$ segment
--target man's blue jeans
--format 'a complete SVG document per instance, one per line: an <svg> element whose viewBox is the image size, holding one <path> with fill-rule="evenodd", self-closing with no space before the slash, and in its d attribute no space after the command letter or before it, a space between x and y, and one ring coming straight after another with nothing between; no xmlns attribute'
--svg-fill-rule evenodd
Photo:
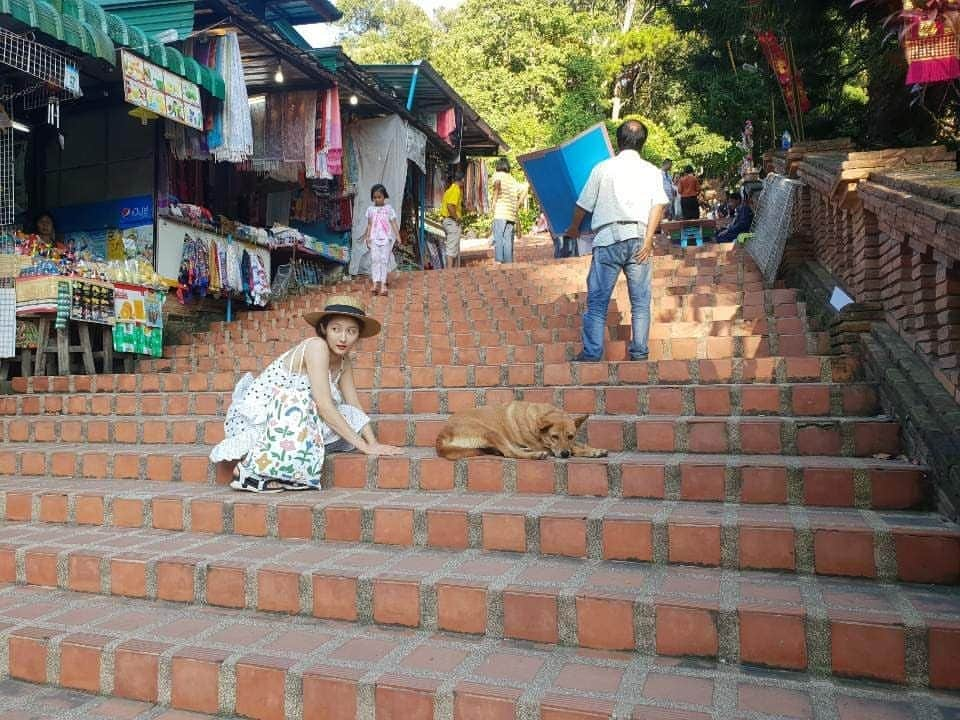
<svg viewBox="0 0 960 720"><path fill-rule="evenodd" d="M492 227L492 238L494 246L495 261L502 263L513 263L514 242L515 224L501 219L494 219Z"/></svg>
<svg viewBox="0 0 960 720"><path fill-rule="evenodd" d="M634 256L642 246L643 238L636 238L604 246L594 246L587 282L588 292L587 307L583 321L583 357L591 359L603 358L604 333L609 303L621 270L625 274L631 303L632 329L632 340L629 347L630 358L641 359L647 357L651 314L650 310L653 267L652 257L643 263L635 262Z"/></svg>

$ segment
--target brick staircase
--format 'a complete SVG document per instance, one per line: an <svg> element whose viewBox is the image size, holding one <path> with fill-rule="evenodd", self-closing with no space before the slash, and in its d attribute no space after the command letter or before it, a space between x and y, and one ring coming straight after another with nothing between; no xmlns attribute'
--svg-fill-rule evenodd
<svg viewBox="0 0 960 720"><path fill-rule="evenodd" d="M585 260L554 262L533 246L516 266L404 275L372 308L386 331L357 352L357 381L382 441L409 446L405 457L332 456L326 466L323 492L260 496L232 493L207 459L239 373L258 370L308 332L299 315L321 299L304 296L214 327L133 375L17 379L12 395L0 396L0 582L0 664L14 680L47 684L76 705L58 717L196 717L178 711L259 718L461 720L631 718L635 720L908 718L942 720L959 716L960 669L960 530L927 510L929 490L924 468L901 456L899 425L883 413L875 389L854 358L829 355L826 336L807 327L804 305L790 289L765 290L751 261L734 248L658 255L650 362L624 362L630 308L621 287L609 314L608 363L570 364L578 343ZM585 439L612 452L602 460L516 461L490 457L452 463L435 457L433 440L449 412L513 398L550 402L586 414ZM0 712L19 707L36 686L0 682ZM109 696L100 707L85 692Z"/></svg>

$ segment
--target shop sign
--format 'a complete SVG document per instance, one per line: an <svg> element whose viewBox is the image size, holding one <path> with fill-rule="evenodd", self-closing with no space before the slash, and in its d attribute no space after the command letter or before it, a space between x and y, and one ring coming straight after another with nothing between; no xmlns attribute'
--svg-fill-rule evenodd
<svg viewBox="0 0 960 720"><path fill-rule="evenodd" d="M121 50L121 64L124 83L125 100L132 105L146 109L158 115L198 130L203 130L203 116L199 89L197 85L133 54L126 50Z"/></svg>

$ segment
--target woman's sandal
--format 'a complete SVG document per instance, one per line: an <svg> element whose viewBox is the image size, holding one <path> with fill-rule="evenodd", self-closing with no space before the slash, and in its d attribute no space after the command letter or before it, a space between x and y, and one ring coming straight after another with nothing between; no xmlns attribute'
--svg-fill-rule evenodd
<svg viewBox="0 0 960 720"><path fill-rule="evenodd" d="M265 494L271 494L283 492L283 486L276 480L270 479L259 478L243 468L242 463L239 463L233 471L234 478L230 484L231 488L238 491L244 491Z"/></svg>

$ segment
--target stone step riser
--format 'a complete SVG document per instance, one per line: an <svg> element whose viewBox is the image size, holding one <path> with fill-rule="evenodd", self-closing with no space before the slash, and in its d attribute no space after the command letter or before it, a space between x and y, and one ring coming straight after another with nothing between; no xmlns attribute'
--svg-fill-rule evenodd
<svg viewBox="0 0 960 720"><path fill-rule="evenodd" d="M546 361L513 370L514 380L510 378L511 371L495 365L457 366L451 365L381 368L378 374L371 368L355 367L355 379L358 389L420 387L466 387L489 388L502 385L517 386L516 375L543 372L543 384L550 386L601 386L625 384L702 385L745 383L850 382L860 376L860 363L852 358L833 356L777 356L754 359L684 360L666 360L642 362L571 363L559 361ZM11 382L14 392L30 394L82 392L111 393L201 392L232 391L243 372L260 372L266 362L249 359L238 372L198 373L147 373L86 376L14 378Z"/></svg>
<svg viewBox="0 0 960 720"><path fill-rule="evenodd" d="M148 501L132 497L44 495L2 492L7 520L128 528L141 528L196 533L223 533L243 536L450 550L474 550L529 554L545 558L559 557L763 571L949 585L960 582L960 531L884 524L879 518L849 514L833 522L817 511L791 519L744 517L731 522L689 515L683 504L646 517L613 507L608 514L559 510L530 513L507 508L469 511L442 507L424 510L401 505L361 506L344 500L323 508L292 499L279 506L257 502L204 500L183 501L174 497L159 497Z"/></svg>
<svg viewBox="0 0 960 720"><path fill-rule="evenodd" d="M883 509L908 509L924 505L928 488L923 469L903 463L846 460L839 466L830 458L787 458L772 456L701 456L661 456L621 461L613 457L590 463L557 460L517 461L493 457L451 462L433 456L414 458L367 458L356 455L334 455L324 467L322 486L346 489L393 490L420 490L432 492L501 493L660 500ZM45 480L55 487L65 479L118 480L225 485L231 480L227 468L211 466L206 455L158 447L150 452L112 448L70 451L35 446L27 450L0 450L0 474ZM52 495L48 502L59 503L56 491L38 491L41 496ZM17 519L28 519L29 513L21 503Z"/></svg>
<svg viewBox="0 0 960 720"><path fill-rule="evenodd" d="M793 338L788 342L800 342L799 338L809 338L819 343L820 333L806 333L801 319L793 318L768 323L764 320L743 323L719 321L700 328L692 327L698 323L671 322L652 325L649 341L671 340L698 340L708 338L764 337ZM164 358L197 358L216 357L226 353L242 356L274 356L290 348L287 340L264 341L263 338L278 335L277 329L264 329L229 333L233 339L217 340L208 337L208 344L174 345L164 349ZM439 330L428 336L411 328L406 335L401 335L401 329L392 334L388 333L382 343L383 349L357 351L357 354L394 353L400 354L408 350L445 347L453 334L452 346L459 350L472 348L504 350L499 345L483 344L494 337L472 332L479 326L471 322L468 327L453 328L449 331ZM611 338L627 335L627 326L613 323L610 327ZM290 340L303 337L304 327L282 331ZM581 327L579 322L569 325L578 335ZM398 350L399 344L404 338L408 341ZM503 335L505 340L510 339L508 333ZM568 330L563 336L572 334ZM545 344L537 341L534 345Z"/></svg>
<svg viewBox="0 0 960 720"><path fill-rule="evenodd" d="M650 361L726 360L731 359L761 359L777 356L803 357L830 354L830 337L822 332L799 335L765 336L759 335L653 339L648 343ZM580 351L580 343L570 341L551 345L539 343L527 345L480 343L454 348L429 346L429 352L424 350L422 355L408 350L405 358L402 350L388 351L377 357L374 353L358 355L357 367L363 369L410 367L415 362L424 362L434 366L455 363L455 358L461 360L461 367L472 359L482 357L487 364L526 364L545 360L557 363L568 362ZM138 365L142 372L176 372L181 373L260 370L275 358L272 354L258 355L222 354L218 357L170 358L142 361ZM628 360L628 340L614 339L605 344L604 359L612 363ZM469 353L472 347L477 354Z"/></svg>
<svg viewBox="0 0 960 720"><path fill-rule="evenodd" d="M1 570L4 581L44 587L67 587L75 591L242 609L356 623L460 633L603 650L631 650L646 655L716 658L728 663L744 662L776 668L922 685L929 683L926 667L939 676L949 660L941 651L956 649L956 640L921 622L906 623L899 615L857 615L854 610L821 618L801 606L743 601L738 606L720 607L715 600L673 600L657 597L634 599L629 592L566 594L559 591L448 580L422 581L394 576L358 575L197 563L183 559L152 561L75 552L66 557L51 550L31 552L4 551ZM11 676L35 682L49 681L47 663L25 662L26 648L9 646ZM46 643L57 631L43 630L36 634L20 629L6 639L21 639L47 660ZM885 652L850 658L839 645L871 646L870 640L882 642Z"/></svg>
<svg viewBox="0 0 960 720"><path fill-rule="evenodd" d="M709 454L763 455L869 457L879 453L896 456L900 451L899 424L890 421L846 418L788 418L774 417L700 418L660 416L628 417L609 415L589 418L581 429L581 437L591 446L612 451ZM11 443L68 443L148 445L214 445L224 438L223 422L220 418L171 420L132 416L118 419L0 419L0 440ZM379 440L384 443L410 447L433 447L447 419L432 415L422 419L406 416L372 416L372 426Z"/></svg>
<svg viewBox="0 0 960 720"><path fill-rule="evenodd" d="M834 385L826 384L758 385L751 386L627 386L609 387L493 388L485 391L435 389L358 391L361 407L367 412L391 414L453 412L515 400L549 403L573 413L629 415L764 416L874 416L881 412L874 387L866 384ZM0 397L0 415L25 417L57 415L128 416L155 416L224 415L231 404L232 392L205 393L49 395L39 405L29 396Z"/></svg>

